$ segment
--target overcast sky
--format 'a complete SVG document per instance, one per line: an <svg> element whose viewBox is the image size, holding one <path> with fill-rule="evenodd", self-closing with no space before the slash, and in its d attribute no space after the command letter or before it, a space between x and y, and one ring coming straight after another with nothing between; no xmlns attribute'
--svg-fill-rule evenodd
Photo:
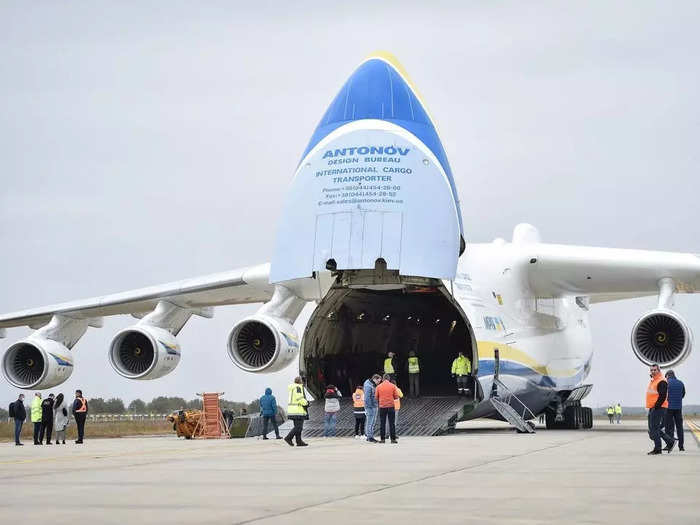
<svg viewBox="0 0 700 525"><path fill-rule="evenodd" d="M700 227L697 198L700 5L696 2L423 2L352 2L333 7L326 2L295 2L292 8L261 2L6 2L0 3L0 309L5 312L119 291L269 261L276 223L292 173L319 118L353 69L371 50L386 49L398 56L421 91L437 123L454 172L468 241L479 242L510 236L515 224L528 221L539 228L546 242L700 252ZM217 309L214 320L192 318L180 335L184 355L176 372L157 381L130 381L115 375L107 360L108 343L117 330L134 322L130 317L106 318L104 329L90 329L74 349L76 365L72 378L54 392L81 387L89 397L151 398L161 394L192 398L197 390L225 391L228 399L249 400L259 396L268 384L280 392L297 370L294 366L274 375L251 376L234 367L225 352L227 335L236 320L255 311L255 305ZM628 334L636 318L656 304L652 298L595 306L591 313L594 345L591 404L641 405L648 376L631 351ZM700 402L698 350L678 370L688 389L687 401ZM700 296L679 297L676 308L700 336ZM1 352L30 330L12 328L0 343ZM1 380L0 399L12 399L17 392Z"/></svg>

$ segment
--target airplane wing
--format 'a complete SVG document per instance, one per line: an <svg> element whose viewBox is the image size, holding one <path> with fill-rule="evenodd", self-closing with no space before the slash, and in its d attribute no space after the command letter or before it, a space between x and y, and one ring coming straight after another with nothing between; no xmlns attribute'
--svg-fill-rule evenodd
<svg viewBox="0 0 700 525"><path fill-rule="evenodd" d="M132 326L122 329L111 340L108 355L111 365L118 374L129 379L156 379L172 372L180 361L181 349L176 337L192 315L212 318L214 306L250 303L264 303L257 313L240 320L233 327L228 340L228 353L236 365L245 370L255 372L280 370L295 359L300 345L293 324L307 302L317 298L323 286L330 287L331 273L288 282L283 285L270 285L270 264L265 264L131 291L0 315L0 337L4 337L7 327L29 326L34 329L33 333L9 346L0 360L0 367L8 382L17 388L50 388L66 381L75 367L71 351L89 327L102 327L102 317L129 313L140 320Z"/></svg>
<svg viewBox="0 0 700 525"><path fill-rule="evenodd" d="M273 296L274 286L269 284L269 264L264 264L160 285L103 296L69 302L0 315L0 337L4 328L23 326L36 328L46 325L55 314L62 314L74 319L91 319L122 314L140 314L153 311L159 301L167 301L182 308L195 309L212 306L262 302L268 301Z"/></svg>
<svg viewBox="0 0 700 525"><path fill-rule="evenodd" d="M591 303L597 303L659 294L661 279L672 279L676 293L696 293L700 291L700 255L695 254L561 245L538 243L529 246L527 263L530 286L536 294L545 297L554 297L566 295L588 296Z"/></svg>

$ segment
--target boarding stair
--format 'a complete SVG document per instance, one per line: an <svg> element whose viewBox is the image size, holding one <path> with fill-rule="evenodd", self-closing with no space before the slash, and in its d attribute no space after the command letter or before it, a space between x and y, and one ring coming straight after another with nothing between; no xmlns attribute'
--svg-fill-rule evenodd
<svg viewBox="0 0 700 525"><path fill-rule="evenodd" d="M427 397L411 398L405 397L401 399L401 406L398 412L396 432L398 436L433 436L440 435L454 431L456 422L462 417L465 411L471 409L473 405L473 398L464 396L425 396ZM305 422L303 436L308 437L318 437L323 435L324 423L324 399L310 402L309 413L309 420ZM350 396L339 399L341 408L337 415L336 430L336 436L353 436L355 420L353 412L353 405ZM378 412L375 424L375 438L378 439L380 425Z"/></svg>
<svg viewBox="0 0 700 525"><path fill-rule="evenodd" d="M498 378L494 378L491 396L489 400L494 408L503 418L506 421L521 433L535 433L534 425L532 425L526 420L536 418L531 410Z"/></svg>
<svg viewBox="0 0 700 525"><path fill-rule="evenodd" d="M224 439L230 437L220 409L220 396L224 393L197 393L197 395L202 397L202 410L201 415L193 432L194 439Z"/></svg>

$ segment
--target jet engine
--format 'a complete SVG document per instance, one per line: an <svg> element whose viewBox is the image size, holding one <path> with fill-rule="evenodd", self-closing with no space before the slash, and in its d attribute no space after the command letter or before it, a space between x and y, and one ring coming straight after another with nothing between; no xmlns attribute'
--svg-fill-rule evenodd
<svg viewBox="0 0 700 525"><path fill-rule="evenodd" d="M634 353L641 362L647 365L657 364L663 367L669 367L679 364L688 357L692 348L692 333L683 318L673 311L666 309L655 309L643 315L634 325L631 335L631 342Z"/></svg>
<svg viewBox="0 0 700 525"><path fill-rule="evenodd" d="M242 320L235 324L229 336L228 343L228 353L234 364L243 370L255 373L263 372L267 373L281 370L290 364L296 357L299 349L298 335L291 323L282 318L266 315L257 314Z"/></svg>
<svg viewBox="0 0 700 525"><path fill-rule="evenodd" d="M10 346L3 357L2 366L3 373L9 383L18 388L27 389L44 389L56 386L66 381L71 375L73 371L73 359L71 351L64 345L56 341L37 336L31 336Z"/></svg>
<svg viewBox="0 0 700 525"><path fill-rule="evenodd" d="M179 345L174 335L165 329L153 326L139 324L123 330L116 335L110 345L109 356L110 364L119 375L129 379L151 380L161 377L173 371L180 361L181 354Z"/></svg>

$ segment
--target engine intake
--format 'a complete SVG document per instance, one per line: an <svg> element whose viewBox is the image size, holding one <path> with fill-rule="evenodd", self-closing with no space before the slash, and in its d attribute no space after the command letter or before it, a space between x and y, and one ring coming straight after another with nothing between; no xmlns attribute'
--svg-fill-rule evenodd
<svg viewBox="0 0 700 525"><path fill-rule="evenodd" d="M635 354L640 361L647 365L658 364L664 367L670 367L678 364L687 358L692 348L692 333L684 320L676 313L670 310L657 309L643 315L634 325L631 336L632 347Z"/></svg>
<svg viewBox="0 0 700 525"><path fill-rule="evenodd" d="M2 366L3 373L9 383L18 388L27 389L44 389L56 386L64 382L71 376L73 369L73 358L70 350L63 345L52 340L34 336L20 341L10 346L3 357Z"/></svg>
<svg viewBox="0 0 700 525"><path fill-rule="evenodd" d="M179 362L181 357L179 344L174 336L167 330L156 327L141 325L125 329L118 333L111 342L109 353L110 364L118 374L126 378L147 380L159 378L173 371Z"/></svg>
<svg viewBox="0 0 700 525"><path fill-rule="evenodd" d="M263 315L256 315L240 321L234 326L229 336L228 345L228 353L235 365L248 372L272 372L281 370L287 366L295 359L299 349L298 336L292 325L284 319Z"/></svg>

